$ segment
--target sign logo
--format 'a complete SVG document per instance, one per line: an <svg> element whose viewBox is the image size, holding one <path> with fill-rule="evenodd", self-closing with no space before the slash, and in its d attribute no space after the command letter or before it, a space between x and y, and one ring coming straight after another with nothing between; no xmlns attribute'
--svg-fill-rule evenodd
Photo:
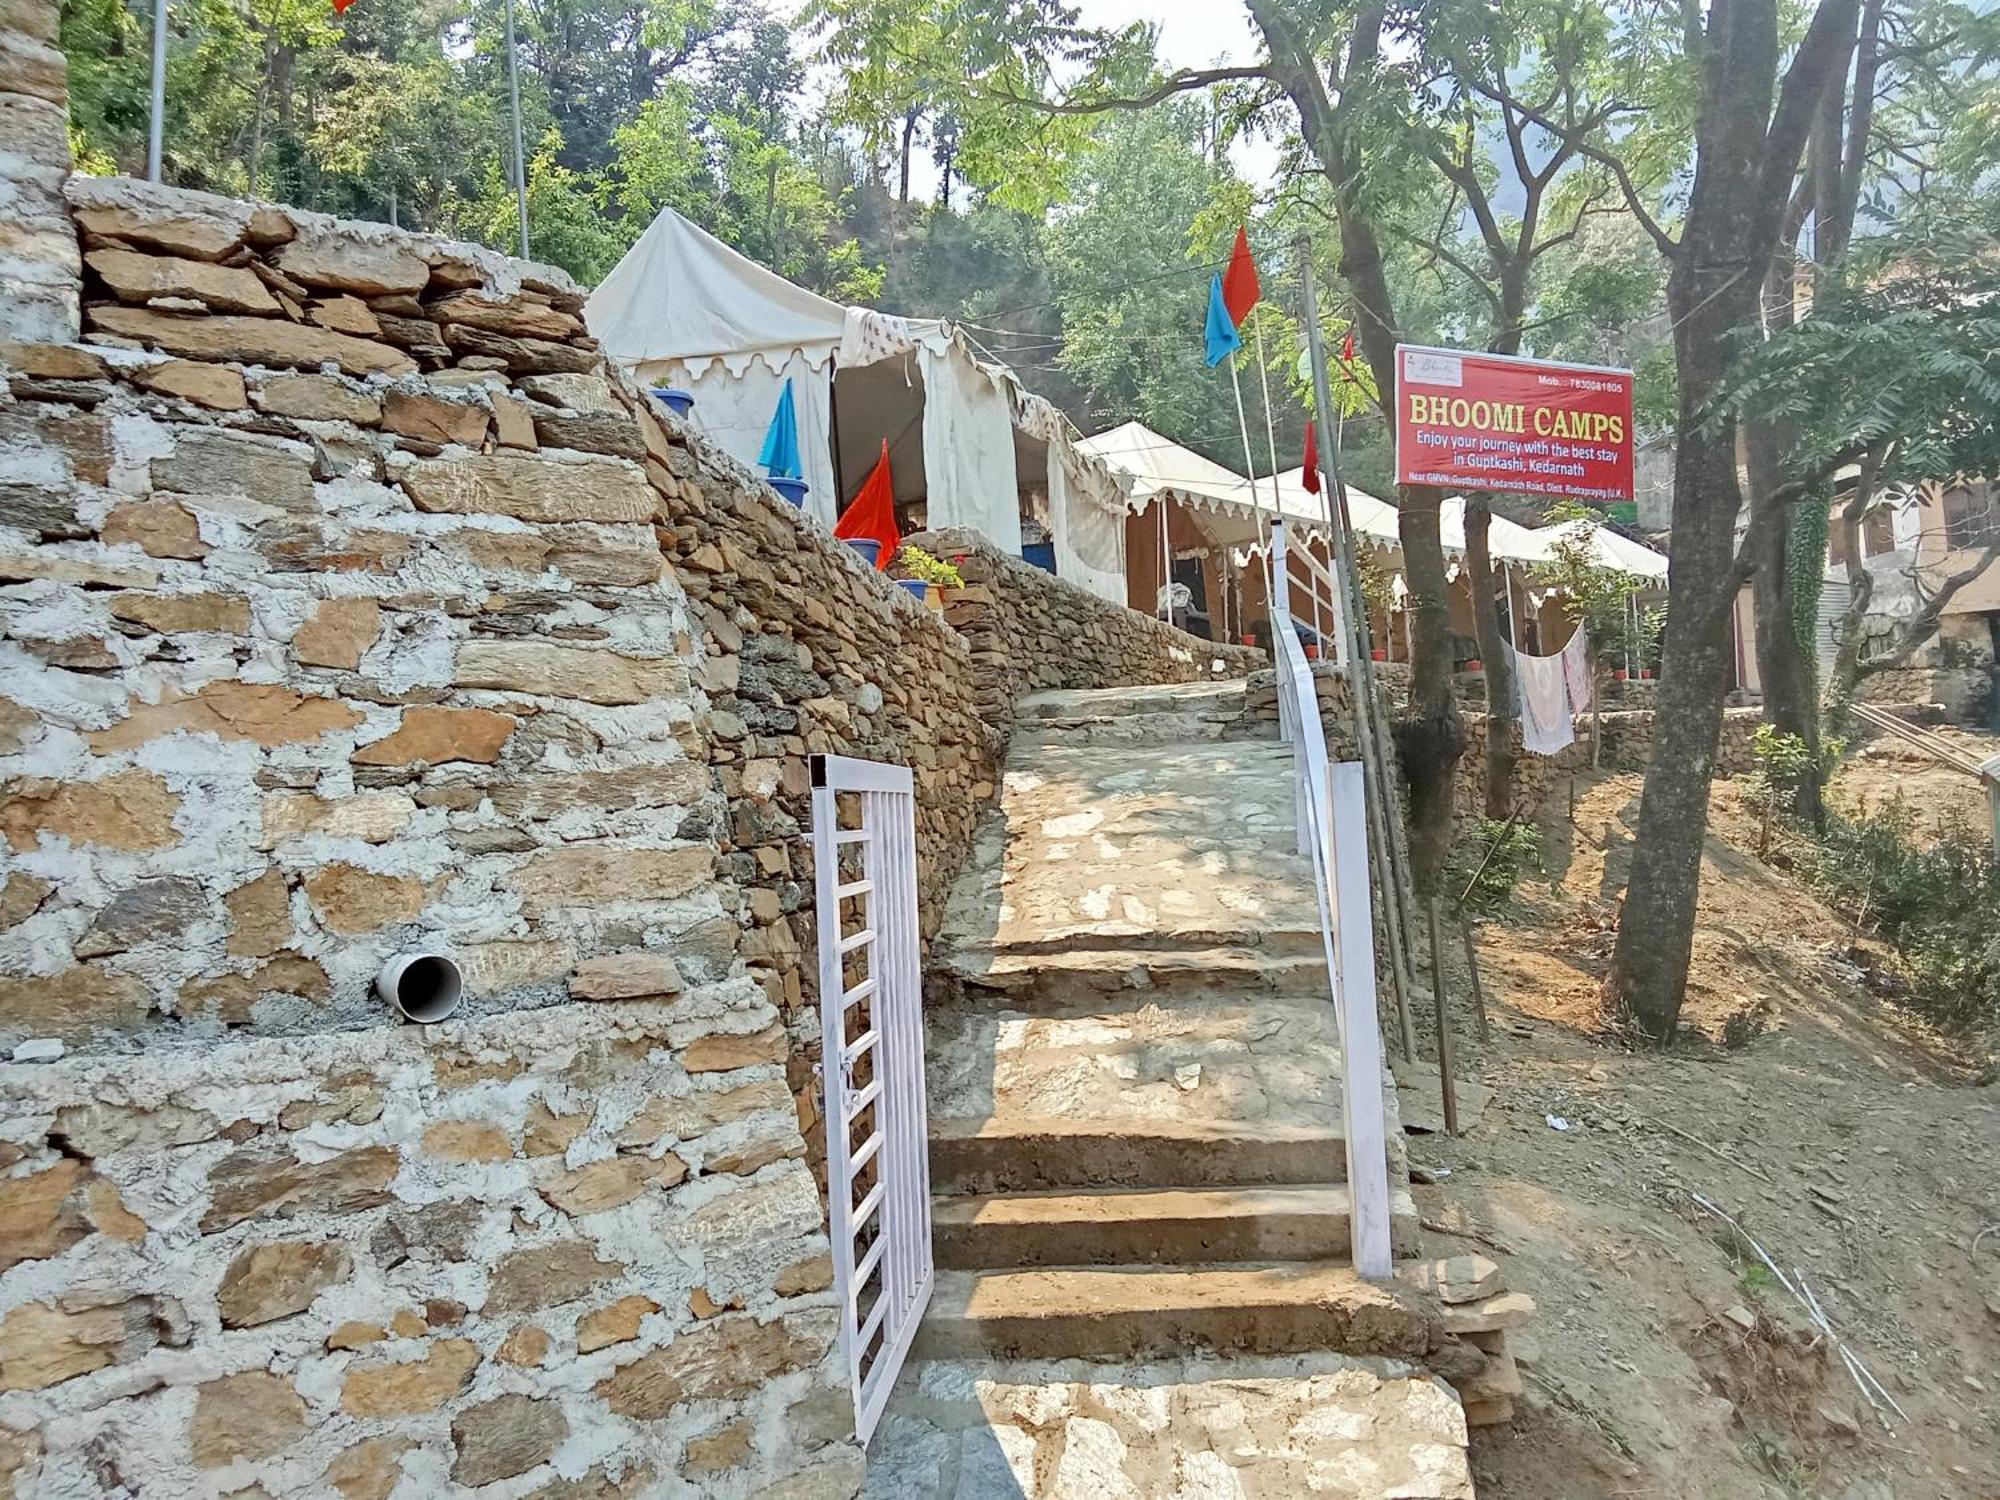
<svg viewBox="0 0 2000 1500"><path fill-rule="evenodd" d="M1396 437L1397 483L1536 494L1602 502L1631 501L1634 497L1634 445L1631 371L1401 345L1397 346Z"/></svg>

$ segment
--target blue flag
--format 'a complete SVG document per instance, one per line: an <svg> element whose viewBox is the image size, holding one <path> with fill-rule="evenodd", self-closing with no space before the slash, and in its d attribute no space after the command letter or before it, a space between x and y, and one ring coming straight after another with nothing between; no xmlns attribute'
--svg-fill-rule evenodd
<svg viewBox="0 0 2000 1500"><path fill-rule="evenodd" d="M766 435L758 460L770 476L798 479L803 478L798 436L798 428L792 380L787 379Z"/></svg>
<svg viewBox="0 0 2000 1500"><path fill-rule="evenodd" d="M1241 347L1240 337L1228 311L1224 295L1221 275L1217 274L1212 278L1205 329L1206 351L1206 362L1211 369Z"/></svg>

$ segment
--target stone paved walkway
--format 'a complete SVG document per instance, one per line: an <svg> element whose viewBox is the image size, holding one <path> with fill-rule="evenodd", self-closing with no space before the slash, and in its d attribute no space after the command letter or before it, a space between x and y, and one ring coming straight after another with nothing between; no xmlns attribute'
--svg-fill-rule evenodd
<svg viewBox="0 0 2000 1500"><path fill-rule="evenodd" d="M912 1369L871 1450L864 1500L1290 1500L1307 1495L1357 1500L1471 1500L1464 1415L1453 1393L1435 1379L1386 1363L1310 1354L1283 1359L1177 1360L1136 1367L1067 1361L1051 1363L929 1362Z"/></svg>
<svg viewBox="0 0 2000 1500"><path fill-rule="evenodd" d="M1242 683L1044 695L1028 701L1011 745L998 811L985 822L932 954L926 1049L938 1276L930 1312L871 1451L867 1495L899 1500L1180 1500L1327 1495L1349 1500L1470 1500L1464 1412L1452 1390L1408 1364L1428 1352L1433 1313L1407 1290L1364 1282L1350 1270L1340 1049L1308 861L1296 852L1290 752L1243 712ZM1388 1088L1396 1242L1412 1252L1418 1232Z"/></svg>

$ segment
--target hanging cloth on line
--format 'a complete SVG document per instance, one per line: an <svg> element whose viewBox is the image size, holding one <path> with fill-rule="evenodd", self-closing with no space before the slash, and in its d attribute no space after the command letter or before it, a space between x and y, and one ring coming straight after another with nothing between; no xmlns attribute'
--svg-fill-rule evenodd
<svg viewBox="0 0 2000 1500"><path fill-rule="evenodd" d="M1580 624L1573 631L1572 636L1559 655L1573 713L1581 713L1590 705L1595 695L1589 657L1589 642Z"/></svg>
<svg viewBox="0 0 2000 1500"><path fill-rule="evenodd" d="M1562 651L1550 656L1531 656L1512 649L1521 717L1523 748L1530 753L1546 756L1555 755L1575 742L1573 716L1589 698L1589 688L1585 638L1580 626Z"/></svg>

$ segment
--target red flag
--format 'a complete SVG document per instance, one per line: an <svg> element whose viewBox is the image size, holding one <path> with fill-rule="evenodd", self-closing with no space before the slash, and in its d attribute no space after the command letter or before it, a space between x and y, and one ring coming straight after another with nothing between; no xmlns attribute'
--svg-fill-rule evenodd
<svg viewBox="0 0 2000 1500"><path fill-rule="evenodd" d="M1309 414L1306 426L1302 481L1307 491L1316 495L1321 492L1321 483L1316 432L1316 423Z"/></svg>
<svg viewBox="0 0 2000 1500"><path fill-rule="evenodd" d="M1260 297L1261 289L1258 275L1244 229L1240 225L1227 269L1223 277L1223 299L1232 322L1239 328Z"/></svg>
<svg viewBox="0 0 2000 1500"><path fill-rule="evenodd" d="M1342 381L1351 381L1355 378L1352 367L1355 359L1356 347L1355 335L1351 326L1344 335L1339 359L1342 365L1341 377Z"/></svg>
<svg viewBox="0 0 2000 1500"><path fill-rule="evenodd" d="M353 4L355 0L331 0L332 5L336 14L341 14Z"/></svg>
<svg viewBox="0 0 2000 1500"><path fill-rule="evenodd" d="M880 542L877 570L887 570L896 559L901 537L896 519L888 440L883 439L879 460L835 525L833 534L838 539L875 540Z"/></svg>

